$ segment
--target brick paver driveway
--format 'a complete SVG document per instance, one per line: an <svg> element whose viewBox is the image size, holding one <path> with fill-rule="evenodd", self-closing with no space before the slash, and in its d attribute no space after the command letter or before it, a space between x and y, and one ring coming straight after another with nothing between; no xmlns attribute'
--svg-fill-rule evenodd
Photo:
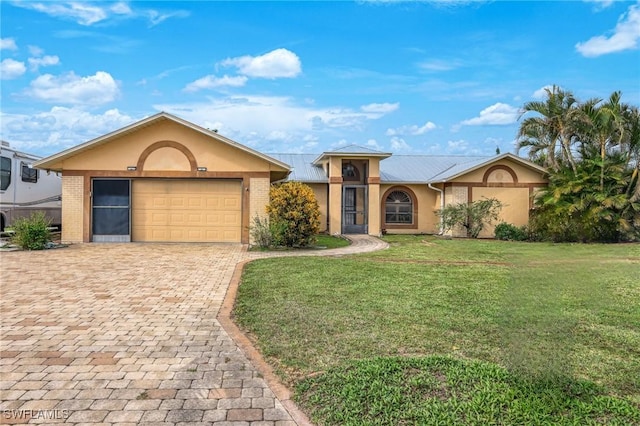
<svg viewBox="0 0 640 426"><path fill-rule="evenodd" d="M188 244L87 244L39 252L0 252L2 267L0 313L0 423L184 424L291 425L296 424L257 370L216 319L236 265L243 260L268 256L261 253L247 253L242 245ZM354 246L337 252L347 253L380 248L379 240L364 238ZM321 254L337 254L329 250Z"/></svg>

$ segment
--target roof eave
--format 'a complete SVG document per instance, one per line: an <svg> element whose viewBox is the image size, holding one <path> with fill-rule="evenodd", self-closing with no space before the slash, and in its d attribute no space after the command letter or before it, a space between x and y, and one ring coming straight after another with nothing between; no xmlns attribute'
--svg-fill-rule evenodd
<svg viewBox="0 0 640 426"><path fill-rule="evenodd" d="M317 165L321 164L324 159L332 157L355 158L372 158L372 157L384 159L389 157L393 154L389 153L364 153L334 152L324 152L317 157L311 164Z"/></svg>
<svg viewBox="0 0 640 426"><path fill-rule="evenodd" d="M546 169L536 164L510 153L505 153L495 157L493 157L484 162L481 163L457 173L444 179L430 179L427 183L445 183L453 180L459 177L481 168L485 166L494 162L502 160L508 158L521 164L525 166L538 171L541 173L547 173Z"/></svg>
<svg viewBox="0 0 640 426"><path fill-rule="evenodd" d="M176 122L215 139L228 144L286 170L292 170L289 165L236 142L217 133L173 115L165 112L161 112L151 116L84 143L65 150L34 163L34 167L46 169L52 169L51 165L72 156L105 143L118 136L124 135L136 130L147 126L156 121L167 119Z"/></svg>

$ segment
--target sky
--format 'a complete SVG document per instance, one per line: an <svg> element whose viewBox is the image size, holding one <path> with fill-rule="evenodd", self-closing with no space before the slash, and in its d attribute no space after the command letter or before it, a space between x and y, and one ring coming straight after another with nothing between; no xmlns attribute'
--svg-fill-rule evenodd
<svg viewBox="0 0 640 426"><path fill-rule="evenodd" d="M359 1L249 2L195 1L126 2L0 1L1 138L17 149L46 157L164 110L264 153L320 153L353 144L395 154L484 155L514 151L521 109L526 102L544 99L544 88L554 84L572 92L579 99L608 98L613 91L622 91L622 101L640 106L640 1Z"/></svg>

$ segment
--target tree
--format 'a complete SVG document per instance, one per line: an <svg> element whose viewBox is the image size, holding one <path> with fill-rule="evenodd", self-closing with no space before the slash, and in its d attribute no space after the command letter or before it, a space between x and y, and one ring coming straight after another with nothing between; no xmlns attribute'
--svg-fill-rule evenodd
<svg viewBox="0 0 640 426"><path fill-rule="evenodd" d="M575 172L576 164L571 147L575 131L575 124L578 120L579 112L576 99L570 91L565 91L554 84L551 88L544 88L548 98L544 101L534 101L526 103L522 108L520 118L529 113L536 113L523 120L519 130L517 146L518 150L525 147L529 148L529 154L531 159L554 171L561 167L557 157L560 153L561 161L566 162Z"/></svg>
<svg viewBox="0 0 640 426"><path fill-rule="evenodd" d="M471 203L450 204L440 210L436 211L436 214L441 217L443 227L443 231L447 232L458 226L466 228L467 237L477 238L486 225L488 225L499 218L499 213L503 206L501 202L495 198L479 200Z"/></svg>
<svg viewBox="0 0 640 426"><path fill-rule="evenodd" d="M622 96L620 92L613 92L607 100L591 99L583 103L554 86L547 90L547 101L526 103L522 113L537 112L537 116L529 117L522 121L518 139L519 148L528 147L530 159L548 166L549 186L538 193L530 222L531 232L543 238L559 241L616 241L640 238L640 184L639 180L640 148L640 120L638 108L621 102Z"/></svg>
<svg viewBox="0 0 640 426"><path fill-rule="evenodd" d="M583 105L582 110L584 114L586 126L583 126L583 136L585 141L589 142L599 149L600 160L600 191L604 190L604 172L606 165L608 151L620 146L625 136L625 115L626 111L629 107L625 104L621 104L621 92L614 92L607 101L603 103L601 99L593 99L588 101Z"/></svg>
<svg viewBox="0 0 640 426"><path fill-rule="evenodd" d="M303 247L311 245L320 228L320 216L319 207L313 191L309 186L299 182L287 182L270 187L270 202L267 208L269 219L281 235L276 236L276 240L288 247Z"/></svg>

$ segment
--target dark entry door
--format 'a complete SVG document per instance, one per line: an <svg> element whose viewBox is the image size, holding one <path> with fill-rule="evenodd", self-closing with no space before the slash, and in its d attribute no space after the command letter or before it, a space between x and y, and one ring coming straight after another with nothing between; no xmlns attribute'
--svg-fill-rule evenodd
<svg viewBox="0 0 640 426"><path fill-rule="evenodd" d="M367 216L368 204L368 189L366 185L343 185L342 214L342 234L364 234L368 233L368 220Z"/></svg>
<svg viewBox="0 0 640 426"><path fill-rule="evenodd" d="M130 180L124 179L94 179L92 187L92 240L95 242L128 242L131 240L130 235L130 225L131 189Z"/></svg>

